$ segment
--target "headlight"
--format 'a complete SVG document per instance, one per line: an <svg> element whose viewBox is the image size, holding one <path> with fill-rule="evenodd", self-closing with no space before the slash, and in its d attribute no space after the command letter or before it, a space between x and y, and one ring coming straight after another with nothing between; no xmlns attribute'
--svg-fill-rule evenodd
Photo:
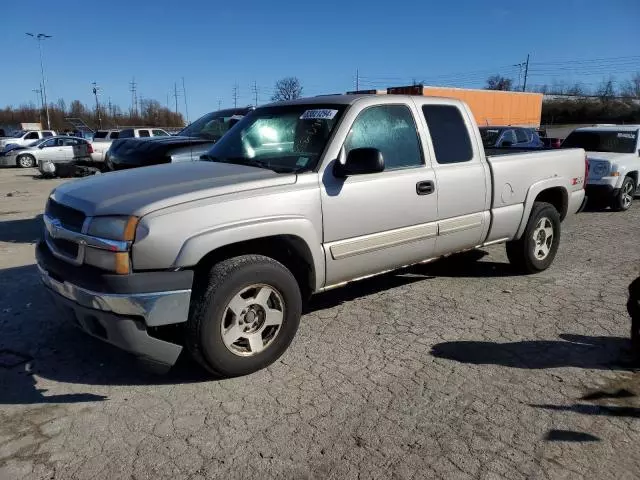
<svg viewBox="0 0 640 480"><path fill-rule="evenodd" d="M88 247L85 251L84 261L85 263L107 271L125 275L131 272L130 271L129 252L115 252Z"/></svg>
<svg viewBox="0 0 640 480"><path fill-rule="evenodd" d="M90 222L87 234L93 236L106 239L124 241L133 241L135 236L136 227L138 222L138 217L128 216L106 216L104 217L94 217Z"/></svg>

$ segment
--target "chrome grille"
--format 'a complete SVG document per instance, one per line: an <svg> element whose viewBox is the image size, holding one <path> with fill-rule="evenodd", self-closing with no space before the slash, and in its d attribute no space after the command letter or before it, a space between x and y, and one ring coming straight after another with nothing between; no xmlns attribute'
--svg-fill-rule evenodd
<svg viewBox="0 0 640 480"><path fill-rule="evenodd" d="M82 232L82 227L86 217L83 212L61 204L50 198L46 207L46 214L53 218L58 219L63 226L68 229L77 232Z"/></svg>

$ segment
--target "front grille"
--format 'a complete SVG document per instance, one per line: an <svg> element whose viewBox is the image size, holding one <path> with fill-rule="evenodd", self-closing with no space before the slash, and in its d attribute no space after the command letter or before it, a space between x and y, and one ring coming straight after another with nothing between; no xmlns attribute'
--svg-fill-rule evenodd
<svg viewBox="0 0 640 480"><path fill-rule="evenodd" d="M50 238L51 243L54 245L57 250L72 258L76 258L78 254L79 244L63 239L58 239Z"/></svg>
<svg viewBox="0 0 640 480"><path fill-rule="evenodd" d="M86 217L84 213L75 209L61 204L49 198L46 209L46 213L50 216L59 220L64 227L75 232L81 232L84 221Z"/></svg>

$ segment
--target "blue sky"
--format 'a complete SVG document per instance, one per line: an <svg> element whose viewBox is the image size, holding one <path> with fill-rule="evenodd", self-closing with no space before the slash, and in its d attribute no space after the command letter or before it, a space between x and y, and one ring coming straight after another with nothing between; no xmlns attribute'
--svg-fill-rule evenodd
<svg viewBox="0 0 640 480"><path fill-rule="evenodd" d="M114 0L105 3L63 2L54 8L51 3L38 0L27 4L11 1L3 5L0 44L4 56L0 78L0 106L34 102L40 79L37 44L23 32L41 32L54 36L43 44L49 101L78 99L92 105L91 82L97 81L102 89L101 102L109 99L126 109L131 105L129 82L135 77L140 97L154 98L165 104L174 83L185 77L190 119L222 106L233 106L232 89L237 82L240 106L253 103L252 82L258 86L260 104L269 100L276 79L292 75L301 78L305 94L335 93L353 89L356 69L361 77L361 87L388 86L423 81L428 84L480 87L491 73L504 73L518 80L518 68L513 66L531 54L531 84L581 81L591 87L612 73L619 82L640 69L640 0L579 0L483 2L470 0L428 1L322 1L286 0L230 2L199 0L141 2ZM180 97L179 109L184 113L184 100Z"/></svg>

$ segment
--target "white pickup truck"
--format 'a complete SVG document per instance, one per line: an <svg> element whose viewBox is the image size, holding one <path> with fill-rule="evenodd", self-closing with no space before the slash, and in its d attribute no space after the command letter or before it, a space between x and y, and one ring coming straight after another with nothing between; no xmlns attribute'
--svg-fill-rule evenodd
<svg viewBox="0 0 640 480"><path fill-rule="evenodd" d="M91 155L92 162L100 163L104 162L106 152L108 151L113 141L119 138L120 129L112 129L108 130L97 130L93 136L92 143L93 152Z"/></svg>
<svg viewBox="0 0 640 480"><path fill-rule="evenodd" d="M25 146L41 139L49 137L55 136L56 132L52 130L21 130L14 132L8 137L4 137L0 138L0 150L2 150L9 146Z"/></svg>
<svg viewBox="0 0 640 480"><path fill-rule="evenodd" d="M506 242L508 258L517 270L531 274L550 267L560 245L561 221L577 212L583 203L586 159L582 149L541 151L486 157L477 126L467 105L456 99L395 95L321 96L258 107L229 130L199 161L158 165L95 176L59 185L51 194L44 213L45 232L35 251L42 280L54 299L78 326L92 335L155 362L171 366L185 347L203 366L215 374L227 376L247 374L271 364L286 350L298 329L303 303L310 295L366 277L471 248Z"/></svg>
<svg viewBox="0 0 640 480"><path fill-rule="evenodd" d="M640 125L610 125L606 126L584 127L575 130L564 140L562 148L582 148L587 152L589 171L586 188L587 196L592 200L605 199L614 211L624 211L629 209L638 190L640 166Z"/></svg>

